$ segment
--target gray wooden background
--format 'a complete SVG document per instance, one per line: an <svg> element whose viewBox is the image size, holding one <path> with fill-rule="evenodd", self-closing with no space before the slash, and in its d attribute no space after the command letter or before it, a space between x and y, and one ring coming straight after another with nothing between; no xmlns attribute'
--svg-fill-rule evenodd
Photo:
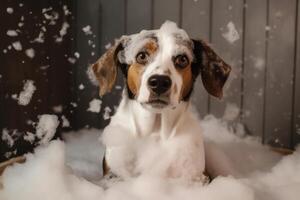
<svg viewBox="0 0 300 200"><path fill-rule="evenodd" d="M187 31L191 37L204 39L211 43L215 50L233 67L233 71L225 89L225 98L221 101L208 96L204 90L200 81L198 81L194 96L194 102L202 117L209 113L222 117L226 108L239 108L240 112L237 120L244 123L249 134L261 137L262 142L278 146L293 148L300 140L300 55L299 50L300 46L299 15L300 9L299 0L176 0L104 0L100 1L90 0L78 1L77 9L78 13L78 20L90 18L97 33L100 46L98 50L99 55L105 51L105 45L121 35L135 33L143 29L159 28L165 20L172 20ZM230 21L234 24L241 38L233 43L228 42L222 35L226 30L226 26ZM104 98L104 104L118 104L118 96L109 96ZM78 80L86 78L79 74ZM95 119L99 123L99 119L103 121L102 117ZM81 46L79 41L77 45Z"/></svg>

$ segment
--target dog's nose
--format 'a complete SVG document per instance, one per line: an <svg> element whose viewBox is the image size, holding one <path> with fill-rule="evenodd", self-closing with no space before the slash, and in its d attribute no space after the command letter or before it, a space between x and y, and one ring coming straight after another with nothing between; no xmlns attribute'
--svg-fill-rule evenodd
<svg viewBox="0 0 300 200"><path fill-rule="evenodd" d="M152 75L148 80L148 86L150 89L150 90L159 95L164 93L170 89L172 82L169 76L161 75Z"/></svg>

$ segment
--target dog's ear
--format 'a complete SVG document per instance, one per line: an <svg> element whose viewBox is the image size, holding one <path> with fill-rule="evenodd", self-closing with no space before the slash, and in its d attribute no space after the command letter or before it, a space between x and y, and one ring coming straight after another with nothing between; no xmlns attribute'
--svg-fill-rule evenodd
<svg viewBox="0 0 300 200"><path fill-rule="evenodd" d="M218 98L222 98L223 94L223 93L222 89L230 73L231 69L229 65L225 63L225 61L221 59L207 43L202 40L192 40L193 42L194 50L193 48L195 58L196 60L195 62L199 71L199 67L200 67L200 71L203 84L208 93Z"/></svg>
<svg viewBox="0 0 300 200"><path fill-rule="evenodd" d="M99 86L99 95L102 96L107 93L111 91L115 83L117 75L117 70L118 66L120 63L120 55L118 55L124 48L123 43L125 39L121 38L122 39L117 40L114 45L107 50L90 68L88 73L89 73L92 80L95 79L94 82L98 82Z"/></svg>

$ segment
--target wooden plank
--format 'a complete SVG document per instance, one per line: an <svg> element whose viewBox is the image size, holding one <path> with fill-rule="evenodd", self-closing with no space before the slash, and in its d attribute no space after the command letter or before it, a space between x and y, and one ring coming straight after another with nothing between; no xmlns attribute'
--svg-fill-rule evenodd
<svg viewBox="0 0 300 200"><path fill-rule="evenodd" d="M101 34L101 50L103 53L106 49L105 50L105 45L109 43L113 43L115 38L116 39L118 38L125 33L125 6L126 1L114 0L106 1L108 0L102 0L101 2L101 6L100 10L101 14L101 28L100 26Z"/></svg>
<svg viewBox="0 0 300 200"><path fill-rule="evenodd" d="M72 52L72 41L73 33L69 27L67 31L61 42L59 43L53 41L53 36L57 34L57 32L61 30L64 23L66 23L70 26L72 26L72 15L65 14L63 7L64 5L72 13L72 3L71 0L65 1L63 5L59 2L51 3L48 1L48 6L59 12L60 20L57 21L56 30L48 29L45 39L44 47L47 51L47 55L50 58L48 63L50 66L47 71L47 79L39 75L38 78L41 83L46 82L44 87L47 86L48 88L42 96L48 95L47 100L47 109L42 113L50 113L54 112L52 107L56 106L61 105L63 109L60 114L56 113L60 118L60 115L64 115L67 119L71 118L70 110L67 109L73 95L72 92L72 82L73 76L71 73L74 67L72 63L70 63L65 55L73 57L74 52ZM57 130L58 134L61 130L60 128ZM39 72L43 74L43 71ZM64 67L57 67L62 66Z"/></svg>
<svg viewBox="0 0 300 200"><path fill-rule="evenodd" d="M74 112L77 129L82 128L87 126L92 127L103 128L108 124L109 120L103 119L103 115L107 106L113 111L113 106L118 104L120 96L120 91L113 90L111 93L102 98L101 113L86 112L89 106L89 102L95 98L99 98L98 92L98 88L92 85L88 79L86 72L88 65L95 62L106 50L105 46L109 44L113 45L115 40L125 33L125 1L114 0L108 1L104 0L100 1L90 0L84 1L77 1L76 36L76 50L80 51L81 58L74 69L76 76L74 91L74 101L79 105ZM93 34L87 35L83 33L82 28L89 25ZM78 90L78 86L82 83L86 86L84 90ZM123 83L121 75L118 79L119 84Z"/></svg>
<svg viewBox="0 0 300 200"><path fill-rule="evenodd" d="M16 163L24 163L26 160L27 159L23 156L17 156L19 157L15 157L3 162L0 162L0 176L2 175L4 171L7 167L11 166Z"/></svg>
<svg viewBox="0 0 300 200"><path fill-rule="evenodd" d="M63 3L57 1L51 3L47 0L42 0L37 2L33 0L25 1L21 7L17 1L12 2L3 0L0 9L0 16L2 28L0 32L1 37L0 48L7 53L1 51L0 58L2 65L0 72L3 76L0 82L0 133L4 127L15 141L12 147L0 138L0 161L8 158L12 156L21 155L30 151L37 145L38 140L33 144L23 139L23 135L27 132L35 133L35 127L28 120L38 122L38 115L45 114L54 114L52 107L59 104L64 108L62 113L54 113L60 118L62 114L67 116L68 112L65 107L71 96L71 80L72 76L69 72L73 67L67 60L65 55L69 55L71 42L70 34L70 29L68 29L61 42L56 42L56 37L59 35L63 22L70 23L71 16L65 16L62 6L66 4L70 10L70 0ZM23 90L23 86L26 80L33 80L36 88L28 105L25 106L19 105L17 100L12 98L13 94L17 95ZM52 10L47 11L49 15L52 11L57 13L59 17L52 26L47 19L46 21L43 9L51 7ZM25 20L23 26L19 27L20 31L17 37L11 37L7 36L6 31L12 29L16 29L22 15ZM16 51L7 47L16 41L20 41L22 47L22 51ZM42 31L44 32L43 43L32 42ZM32 48L35 53L33 59L26 56L25 51ZM14 8L14 13L10 16L6 11L7 6ZM61 134L61 125L56 130L55 138ZM47 66L49 67L43 69L42 66Z"/></svg>
<svg viewBox="0 0 300 200"><path fill-rule="evenodd" d="M210 22L210 0L200 0L196 1L192 0L185 0L182 4L182 28L187 31L190 37L196 39L203 39L209 42ZM201 77L198 78L195 84L194 93L192 99L193 102L202 117L208 113L208 95L202 84Z"/></svg>
<svg viewBox="0 0 300 200"><path fill-rule="evenodd" d="M289 147L291 138L292 93L293 93L292 87L293 81L294 56L295 42L295 32L296 0L290 0L289 3L279 0L270 0L269 11L269 36L268 43L266 87L265 112L265 127L264 131L265 133L264 142L278 146Z"/></svg>
<svg viewBox="0 0 300 200"><path fill-rule="evenodd" d="M293 129L292 146L294 147L298 144L300 143L300 96L300 4L299 0L298 0L297 21L297 31L296 29L297 37L297 47L295 53L296 58L295 62L294 71L295 76L294 79L294 102L293 125Z"/></svg>
<svg viewBox="0 0 300 200"><path fill-rule="evenodd" d="M244 80L243 95L243 123L245 124L246 130L248 130L251 135L258 136L262 139L263 134L264 100L264 92L265 70L266 64L265 60L266 52L266 36L267 14L266 15L267 7L267 0L248 0L246 5L245 16L244 49L244 71L243 76Z"/></svg>
<svg viewBox="0 0 300 200"><path fill-rule="evenodd" d="M76 51L80 53L80 58L76 63L73 73L75 77L73 81L74 95L72 102L73 102L80 106L75 107L72 122L75 126L74 129L79 129L88 126L95 127L99 127L99 117L95 114L87 111L89 103L92 99L97 97L97 88L92 85L88 79L85 72L89 64L94 62L100 55L101 45L101 33L102 31L100 27L101 18L101 14L100 10L101 6L101 2L93 0L87 0L83 1L76 1L75 10L74 8L76 18L73 27L73 31L75 33L74 44L75 42L73 51L76 52ZM93 34L89 35L85 34L82 29L88 26L90 26ZM80 84L84 84L85 88L81 92L78 88ZM88 44L88 40L96 46L95 48ZM94 56L91 55L93 52Z"/></svg>
<svg viewBox="0 0 300 200"><path fill-rule="evenodd" d="M139 32L144 29L151 29L152 10L151 9L152 4L150 0L127 0L127 10L126 29L126 34L131 34Z"/></svg>
<svg viewBox="0 0 300 200"><path fill-rule="evenodd" d="M242 60L242 49L243 37L242 33L243 25L243 9L244 5L243 1L239 0L224 0L222 1L213 1L212 14L212 46L216 51L226 62L232 66L232 71L226 84L224 88L224 95L222 100L219 100L213 97L210 98L210 112L216 116L219 117L223 115L227 105L232 105L239 108L241 107L241 82ZM238 30L239 39L230 42L230 39L234 39L234 37L230 37L226 40L226 34L232 35L228 33L233 23L235 30Z"/></svg>
<svg viewBox="0 0 300 200"><path fill-rule="evenodd" d="M170 20L176 22L178 26L180 23L180 2L182 1L178 0L153 0L153 22L154 28L159 28L166 20Z"/></svg>

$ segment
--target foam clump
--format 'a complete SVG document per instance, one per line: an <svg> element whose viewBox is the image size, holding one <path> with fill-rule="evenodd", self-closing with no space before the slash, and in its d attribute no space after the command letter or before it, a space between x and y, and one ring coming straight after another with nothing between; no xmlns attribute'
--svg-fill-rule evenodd
<svg viewBox="0 0 300 200"><path fill-rule="evenodd" d="M184 182L183 180L167 179L157 176L142 175L138 177L128 179L113 183L105 190L101 187L76 176L72 172L69 168L65 166L65 146L63 142L59 141L52 141L49 145L37 149L34 154L30 154L26 156L27 161L23 164L16 164L5 171L3 175L3 190L0 190L0 200L7 200L19 199L28 200L36 200L40 199L51 200L55 199L74 200L84 199L95 200L104 199L108 200L121 199L179 199L185 198L194 199L204 198L209 199L218 199L222 197L222 199L241 199L249 200L253 199L252 191L243 184L232 178L227 178L223 177L217 178L210 184L204 187L201 184ZM230 188L236 191L229 191Z"/></svg>
<svg viewBox="0 0 300 200"><path fill-rule="evenodd" d="M39 116L39 120L38 124L36 128L36 136L40 139L39 143L41 144L45 144L49 142L54 136L56 132L57 126L58 128L59 122L58 117L55 115L48 114L44 114Z"/></svg>
<svg viewBox="0 0 300 200"><path fill-rule="evenodd" d="M73 131L63 134L63 137L66 142L65 148L66 160L66 165L68 165L76 175L84 178L91 181L95 181L102 178L102 161L104 154L104 149L103 145L99 142L98 138L100 137L101 131L94 129L86 130L88 129L83 129L76 132Z"/></svg>
<svg viewBox="0 0 300 200"><path fill-rule="evenodd" d="M283 156L275 152L271 151L269 147L261 144L261 140L256 137L248 136L240 123L235 126L230 126L230 124L224 120L218 119L211 115L208 115L200 122L203 129L203 135L205 139L206 166L213 175L229 175L227 174L233 175L238 178L244 178L257 171L269 171Z"/></svg>
<svg viewBox="0 0 300 200"><path fill-rule="evenodd" d="M0 200L13 200L17 199L28 200L52 199L77 200L83 199L94 200L113 200L117 199L130 200L135 199L143 200L154 199L175 200L179 199L232 200L281 200L285 199L294 200L299 199L300 167L300 147L293 154L284 157L271 151L266 147L261 145L258 139L240 134L236 135L237 132L243 132L243 129L235 129L224 121L208 115L201 121L205 142L206 158L215 176L211 183L203 185L201 182L182 179L170 178L148 173L122 179L103 179L100 171L102 158L104 151L103 146L97 143L97 139L102 132L95 129L69 133L64 136L66 142L58 141L53 141L49 144L37 148L34 154L26 154L26 163L13 165L5 170L1 179L3 187L0 191ZM156 165L163 165L166 160L160 159L155 159ZM153 146L151 150L156 151L157 146Z"/></svg>
<svg viewBox="0 0 300 200"><path fill-rule="evenodd" d="M23 91L20 92L18 99L18 104L24 106L28 105L30 102L34 92L35 92L36 88L34 84L34 81L30 80L26 80L26 82L24 84Z"/></svg>
<svg viewBox="0 0 300 200"><path fill-rule="evenodd" d="M26 162L23 164L16 164L12 167L7 168L2 176L3 188L0 192L0 200L20 199L27 200L42 199L46 200L61 199L67 200L94 199L102 195L103 191L102 189L83 179L81 179L72 174L70 170L65 165L64 143L60 141L53 141L47 146L37 148L34 154L28 154L26 157Z"/></svg>

